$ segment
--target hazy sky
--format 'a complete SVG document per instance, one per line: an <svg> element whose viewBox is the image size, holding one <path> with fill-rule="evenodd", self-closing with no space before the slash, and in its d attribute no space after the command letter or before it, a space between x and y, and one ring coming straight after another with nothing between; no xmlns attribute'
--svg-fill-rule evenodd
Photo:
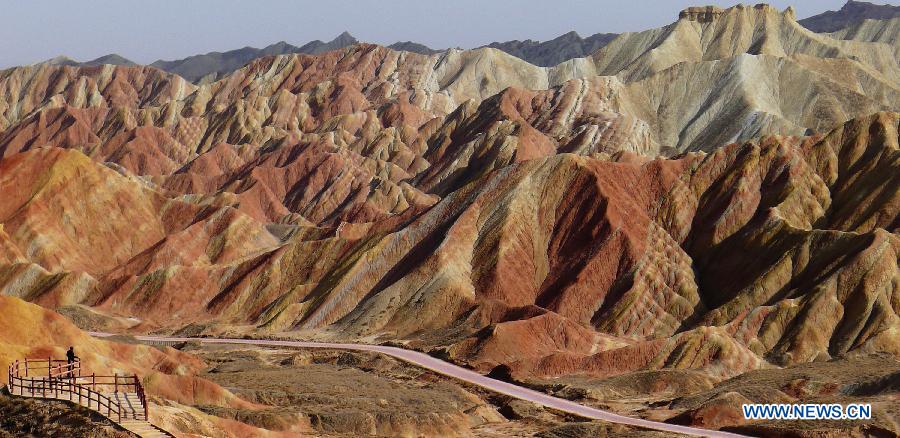
<svg viewBox="0 0 900 438"><path fill-rule="evenodd" d="M83 61L114 52L140 63L149 63L157 59L176 59L194 54L235 49L248 45L258 47L283 40L298 46L312 39L330 40L345 29L362 41L387 44L400 40L412 40L437 48L456 47L471 48L494 41L525 39L547 40L574 29L583 36L599 32L637 31L671 23L683 7L700 4L731 6L731 2L703 0L418 0L266 0L250 1L219 0L141 1L119 0L0 0L0 68L37 62L62 54ZM793 4L800 18L841 7L845 0L775 0L768 2L782 9Z"/></svg>

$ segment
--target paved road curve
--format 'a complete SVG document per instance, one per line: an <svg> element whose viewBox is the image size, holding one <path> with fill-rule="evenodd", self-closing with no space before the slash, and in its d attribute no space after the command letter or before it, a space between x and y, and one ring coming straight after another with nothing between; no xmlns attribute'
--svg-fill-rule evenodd
<svg viewBox="0 0 900 438"><path fill-rule="evenodd" d="M396 347L346 343L335 343L249 339L204 338L147 336L138 335L133 337L140 341L163 342L181 342L194 341L205 344L240 344L282 347L321 348L379 352L419 366L449 377L457 379L500 393L516 398L532 402L550 408L589 418L650 429L696 436L719 437L741 437L742 435L669 424L625 416L582 405L575 402L555 397L523 387L487 377L471 370L446 362L423 353ZM96 332L89 332L94 337L110 337L114 334Z"/></svg>

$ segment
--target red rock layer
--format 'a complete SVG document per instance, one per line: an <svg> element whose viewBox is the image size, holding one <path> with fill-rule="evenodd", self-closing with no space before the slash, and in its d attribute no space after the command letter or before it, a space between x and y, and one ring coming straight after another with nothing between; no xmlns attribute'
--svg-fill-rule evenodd
<svg viewBox="0 0 900 438"><path fill-rule="evenodd" d="M643 368L698 368L723 377L752 368L869 351L897 353L898 115L886 112L855 119L830 132L810 137L769 137L661 160L640 156L675 153L659 143L660 132L687 128L668 113L681 101L706 100L680 86L697 71L740 88L731 66L774 62L785 69L800 68L776 59L741 57L694 66L680 65L628 85L611 76L551 82L547 75L465 51L432 58L363 45L317 56L286 56L257 60L219 82L199 87L147 67L27 67L0 73L0 292L50 306L80 303L143 320L143 329L242 325L265 331L312 330L346 338L379 336L414 341L486 370L505 363L516 372L549 375L580 373L607 375ZM715 115L730 131L689 128L697 141L733 135L734 115L754 112L717 101ZM828 116L837 120L877 104L860 98L861 105ZM489 78L479 65L491 61L499 73ZM677 113L695 121L699 114Z"/></svg>

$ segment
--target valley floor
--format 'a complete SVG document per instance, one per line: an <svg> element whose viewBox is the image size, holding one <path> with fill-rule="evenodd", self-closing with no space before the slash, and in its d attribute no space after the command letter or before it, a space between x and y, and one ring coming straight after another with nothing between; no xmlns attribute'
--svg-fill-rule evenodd
<svg viewBox="0 0 900 438"><path fill-rule="evenodd" d="M290 431L302 427L320 436L528 436L551 437L637 436L672 436L664 433L594 421L590 421L463 383L378 353L321 349L311 350L249 346L200 344L192 342L175 346L202 358L209 366L202 376L224 387L244 399L266 407L262 409L242 409L196 406L207 415L234 420L265 430ZM756 436L836 437L841 436L897 436L900 407L900 361L885 354L842 358L789 367L755 370L721 382L696 371L670 370L637 372L606 379L572 377L544 380L527 378L515 383L582 404L634 417ZM740 404L752 402L783 403L872 403L875 419L868 421L745 422L741 414Z"/></svg>
<svg viewBox="0 0 900 438"><path fill-rule="evenodd" d="M470 435L490 437L511 436L575 437L586 436L666 436L661 433L644 431L628 427L588 421L467 385L380 354L331 350L299 350L236 346L216 346L188 344L183 349L201 357L211 365L204 376L247 400L272 407L264 410L248 410L201 407L208 414L234 419L263 429L287 430L293 422L306 422L319 434L325 436Z"/></svg>

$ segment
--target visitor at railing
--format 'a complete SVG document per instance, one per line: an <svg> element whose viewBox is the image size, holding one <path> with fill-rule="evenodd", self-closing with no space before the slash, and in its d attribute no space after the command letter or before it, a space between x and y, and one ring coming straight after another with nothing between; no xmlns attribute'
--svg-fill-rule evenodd
<svg viewBox="0 0 900 438"><path fill-rule="evenodd" d="M75 354L73 346L70 346L66 354L68 364L73 364L78 358Z"/></svg>
<svg viewBox="0 0 900 438"><path fill-rule="evenodd" d="M75 402L94 410L118 422L128 418L145 421L149 418L146 394L140 379L137 375L97 375L93 373L86 375L81 374L81 361L74 353L74 349L70 347L66 360L48 359L26 359L14 361L8 368L8 388L11 395L31 397L62 399ZM128 397L118 395L125 393L136 393L137 403L132 404Z"/></svg>

